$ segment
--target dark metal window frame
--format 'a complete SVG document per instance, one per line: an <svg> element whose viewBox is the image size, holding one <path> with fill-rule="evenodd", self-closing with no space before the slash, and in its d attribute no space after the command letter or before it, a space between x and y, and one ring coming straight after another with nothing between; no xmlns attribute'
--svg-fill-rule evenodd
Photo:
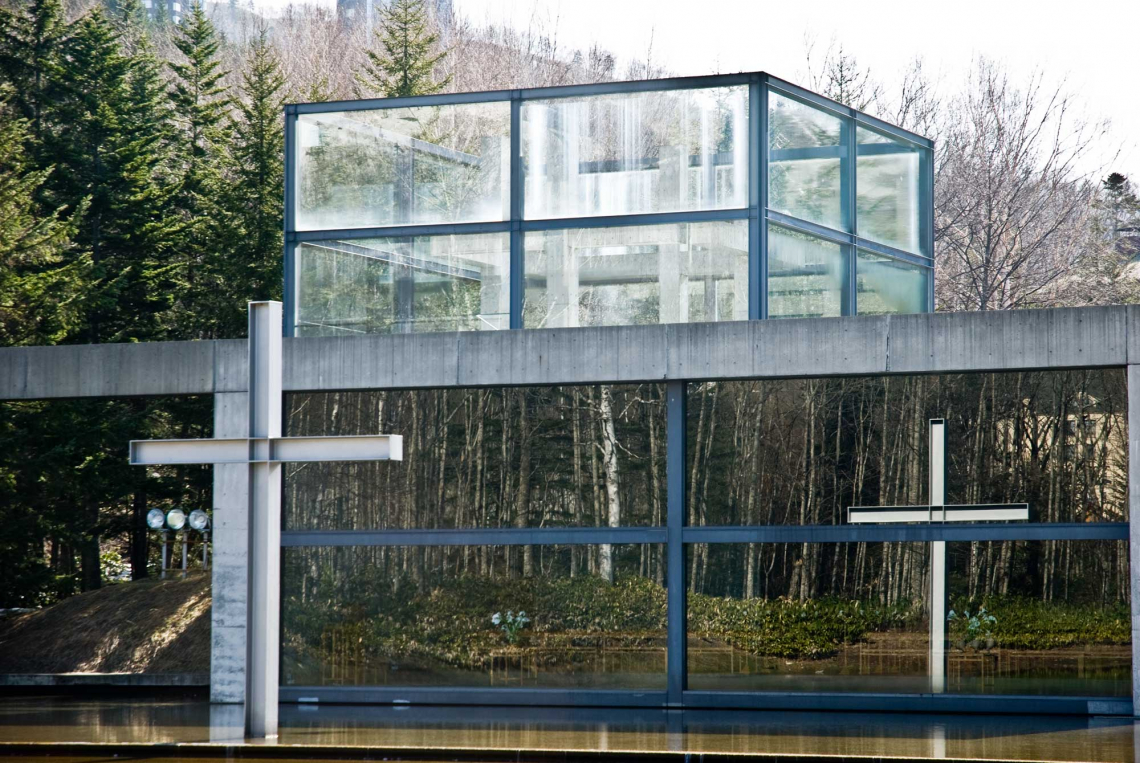
<svg viewBox="0 0 1140 763"><path fill-rule="evenodd" d="M525 286L523 238L528 231L745 220L749 221L749 320L768 318L768 227L770 222L841 244L847 265L842 314L856 313L856 248L927 268L926 311L933 310L933 145L932 141L763 72L481 92L287 105L285 109L285 182L284 311L286 336L295 336L299 270L296 247L304 242L333 238L347 240L364 238L499 233L509 234L510 260L509 329L523 329L522 311ZM747 86L749 104L748 167L748 202L745 208L540 219L525 219L521 135L521 107L527 101L720 87ZM510 214L507 220L296 231L296 122L301 115L399 108L485 103L506 101L510 106ZM841 148L851 164L843 174L844 214L850 232L832 229L774 211L768 208L768 101L771 91L843 118L846 144ZM858 236L856 213L855 127L871 130L920 150L920 193L924 195L920 217L922 253L907 252Z"/></svg>
<svg viewBox="0 0 1140 763"><path fill-rule="evenodd" d="M666 381L666 526L390 530L282 531L283 548L309 547L666 544L667 617L665 691L623 690L368 686L282 686L281 701L369 702L376 703L408 702L434 704L537 705L635 707L884 710L943 712L1071 713L1131 713L1131 700L1101 697L926 694L859 694L855 693L690 691L687 686L685 552L692 544L889 542L1047 540L1128 540L1128 522L1029 524L970 523L914 525L882 524L723 526L686 527L687 381Z"/></svg>

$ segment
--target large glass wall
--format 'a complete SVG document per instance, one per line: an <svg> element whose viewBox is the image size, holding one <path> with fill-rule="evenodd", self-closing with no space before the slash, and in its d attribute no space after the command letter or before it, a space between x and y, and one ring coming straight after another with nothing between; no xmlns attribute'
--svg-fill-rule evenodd
<svg viewBox="0 0 1140 763"><path fill-rule="evenodd" d="M633 83L294 106L287 108L286 302L288 332L304 336L622 325L921 312L932 308L931 142L762 73Z"/></svg>
<svg viewBox="0 0 1140 763"><path fill-rule="evenodd" d="M746 220L645 226L549 230L525 235L526 300L523 313L525 328L540 328L745 320L748 316L748 226Z"/></svg>
<svg viewBox="0 0 1140 763"><path fill-rule="evenodd" d="M475 528L640 527L664 525L665 502L665 417L664 384L542 388L340 392L292 394L286 400L286 429L290 436L356 435L398 431L405 437L402 461L305 463L285 466L284 528L288 530L469 529ZM664 578L655 558L653 575Z"/></svg>
<svg viewBox="0 0 1140 763"><path fill-rule="evenodd" d="M525 216L533 219L738 208L748 206L748 86L657 91L526 101L522 107L522 160L525 173Z"/></svg>
<svg viewBox="0 0 1140 763"><path fill-rule="evenodd" d="M928 543L754 543L748 544L688 545L688 687L697 691L930 693L929 564Z"/></svg>
<svg viewBox="0 0 1140 763"><path fill-rule="evenodd" d="M522 549L506 546L285 548L282 566L282 678L285 685L322 686L352 685L517 688L664 689L666 669L666 595L647 571L657 549L648 545L534 546L531 571L525 569Z"/></svg>
<svg viewBox="0 0 1140 763"><path fill-rule="evenodd" d="M1126 380L1122 369L895 377L708 382L688 384L689 469L697 478L691 489L690 523L698 526L844 524L848 507L922 505L928 500L930 418L947 422L946 500L951 504L1029 503L1033 523L1092 523L1128 521Z"/></svg>
<svg viewBox="0 0 1140 763"><path fill-rule="evenodd" d="M292 464L285 469L283 535L282 676L299 698L401 700L414 688L419 701L452 701L450 687L503 691L501 702L555 702L765 706L783 694L929 696L967 711L978 696L999 696L1026 711L1073 697L1112 702L1131 693L1127 398L1122 369L484 389L362 391L289 394L285 413L289 435L403 434L402 462ZM849 509L900 506L930 509L931 418L946 424L946 504L986 512L995 504L1029 506L1029 519L853 523ZM510 695L511 690L579 691L574 695ZM934 590L946 590L945 605L931 598Z"/></svg>
<svg viewBox="0 0 1140 763"><path fill-rule="evenodd" d="M300 276L297 297L296 336L503 329L509 326L509 237L502 233L484 234L324 240L303 242L295 252Z"/></svg>
<svg viewBox="0 0 1140 763"><path fill-rule="evenodd" d="M1130 697L1132 692L1131 617L1127 541L1079 541L1060 539L1045 541L993 541L948 543L949 587L947 686L949 692L967 694L1056 695Z"/></svg>

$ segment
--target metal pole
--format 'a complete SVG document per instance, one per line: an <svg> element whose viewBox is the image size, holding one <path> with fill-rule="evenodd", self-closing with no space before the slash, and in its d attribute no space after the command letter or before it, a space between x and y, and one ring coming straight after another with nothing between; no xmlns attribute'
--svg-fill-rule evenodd
<svg viewBox="0 0 1140 763"><path fill-rule="evenodd" d="M686 383L673 381L667 383L667 441L666 445L667 473L667 701L670 707L682 707L683 693L687 686L687 631L685 575L685 551L682 539L685 516L686 416Z"/></svg>
<svg viewBox="0 0 1140 763"><path fill-rule="evenodd" d="M942 693L946 691L946 626L947 604L947 574L946 541L931 541L930 641L930 672L932 693ZM930 487L931 521L945 521L946 445L946 431L945 420L933 418L930 422Z"/></svg>
<svg viewBox="0 0 1140 763"><path fill-rule="evenodd" d="M189 533L185 531L182 534L182 577L185 578L188 568L188 549Z"/></svg>
<svg viewBox="0 0 1140 763"><path fill-rule="evenodd" d="M246 691L246 735L259 738L276 737L278 728L281 508L281 463L269 460L268 440L282 436L282 305L276 302L250 303L249 320L249 437L261 439L249 464L249 542L248 567Z"/></svg>
<svg viewBox="0 0 1140 763"><path fill-rule="evenodd" d="M166 575L168 556L168 530L161 530L162 538L161 563L160 572L160 579L164 579Z"/></svg>
<svg viewBox="0 0 1140 763"><path fill-rule="evenodd" d="M208 570L208 563L209 539L209 530L202 532L203 537L202 560L202 566L203 570Z"/></svg>

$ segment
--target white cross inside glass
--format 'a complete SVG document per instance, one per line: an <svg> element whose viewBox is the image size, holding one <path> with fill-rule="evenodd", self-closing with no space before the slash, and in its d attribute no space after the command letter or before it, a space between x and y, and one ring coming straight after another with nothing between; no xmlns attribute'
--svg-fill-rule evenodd
<svg viewBox="0 0 1140 763"><path fill-rule="evenodd" d="M249 304L249 331L248 436L243 438L131 441L130 464L138 465L211 464L247 464L249 469L249 530L246 685L246 734L255 738L277 735L279 666L280 546L283 462L402 460L402 436L390 435L330 437L282 437L283 396L282 391L282 305L278 302L253 302Z"/></svg>
<svg viewBox="0 0 1140 763"><path fill-rule="evenodd" d="M891 523L997 521L1026 521L1029 517L1029 508L1027 503L1002 504L945 505L946 468L946 427L944 419L931 419L930 424L930 461L929 506L848 507L848 522L852 524L866 523L877 524ZM947 563L945 540L930 541L931 586L930 597L930 675L932 692L944 692L946 688Z"/></svg>

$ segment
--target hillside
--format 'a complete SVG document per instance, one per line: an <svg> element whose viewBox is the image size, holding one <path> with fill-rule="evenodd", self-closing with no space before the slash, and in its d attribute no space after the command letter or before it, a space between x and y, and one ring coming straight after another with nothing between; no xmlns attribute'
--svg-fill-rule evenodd
<svg viewBox="0 0 1140 763"><path fill-rule="evenodd" d="M209 575L196 574L185 580L145 580L106 586L101 589L77 595L45 609L0 620L0 673L126 672L131 673L208 673L210 664L210 594Z"/></svg>

